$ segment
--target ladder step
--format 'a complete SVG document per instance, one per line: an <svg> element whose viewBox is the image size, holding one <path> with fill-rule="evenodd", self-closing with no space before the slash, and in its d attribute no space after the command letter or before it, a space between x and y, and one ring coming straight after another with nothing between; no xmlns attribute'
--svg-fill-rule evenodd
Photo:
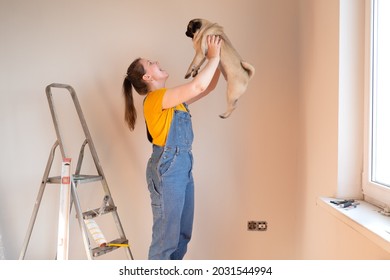
<svg viewBox="0 0 390 280"><path fill-rule="evenodd" d="M122 247L116 246L103 246L101 247L97 247L92 249L92 253L93 257L97 257L108 253L116 249L117 249ZM126 239L119 238L108 243L111 244L128 244L128 240Z"/></svg>
<svg viewBox="0 0 390 280"><path fill-rule="evenodd" d="M83 213L83 218L84 220L88 219L92 219L100 215L105 214L116 211L117 209L117 207L116 206L108 205L109 206L100 207L102 208L97 208L93 210L88 211Z"/></svg>
<svg viewBox="0 0 390 280"><path fill-rule="evenodd" d="M98 175L73 175L72 177L75 182L78 183L88 183L97 181L101 181L103 178L102 176ZM53 177L50 177L47 179L47 183L56 184L60 184L61 182L61 176L57 176Z"/></svg>

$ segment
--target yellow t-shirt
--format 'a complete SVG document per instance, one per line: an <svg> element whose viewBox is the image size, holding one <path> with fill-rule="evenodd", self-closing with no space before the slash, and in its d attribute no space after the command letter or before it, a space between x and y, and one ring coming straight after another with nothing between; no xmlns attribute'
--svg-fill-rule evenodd
<svg viewBox="0 0 390 280"><path fill-rule="evenodd" d="M149 132L153 139L153 144L160 146L164 146L166 142L172 120L173 118L175 107L167 109L162 110L162 100L164 95L166 91L166 88L162 88L155 91L148 93L144 101L144 105L143 107L144 111L144 115ZM176 106L176 110L186 111L184 104L180 104Z"/></svg>

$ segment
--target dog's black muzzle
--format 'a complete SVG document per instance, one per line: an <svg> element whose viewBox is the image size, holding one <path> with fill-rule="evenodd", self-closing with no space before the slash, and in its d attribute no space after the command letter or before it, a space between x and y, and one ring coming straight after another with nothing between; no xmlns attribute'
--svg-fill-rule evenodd
<svg viewBox="0 0 390 280"><path fill-rule="evenodd" d="M187 37L193 38L193 33L191 31L187 30L186 33L185 33Z"/></svg>

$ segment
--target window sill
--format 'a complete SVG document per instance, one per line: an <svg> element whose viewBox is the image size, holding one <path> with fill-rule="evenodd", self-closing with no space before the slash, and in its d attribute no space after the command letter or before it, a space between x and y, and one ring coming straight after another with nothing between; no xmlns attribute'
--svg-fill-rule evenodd
<svg viewBox="0 0 390 280"><path fill-rule="evenodd" d="M317 204L340 220L372 241L385 250L390 253L390 217L383 215L379 212L381 209L364 201L356 201L360 203L354 208L342 208L329 202L332 200L337 200L339 199L324 197L319 197L317 200Z"/></svg>

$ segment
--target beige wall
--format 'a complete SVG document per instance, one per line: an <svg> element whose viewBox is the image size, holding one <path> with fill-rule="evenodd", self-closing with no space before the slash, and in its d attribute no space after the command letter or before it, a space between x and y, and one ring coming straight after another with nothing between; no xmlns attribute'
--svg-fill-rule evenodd
<svg viewBox="0 0 390 280"><path fill-rule="evenodd" d="M145 180L145 167L151 148L145 137L145 130L141 113L135 132L129 133L123 121L123 102L121 94L121 83L129 63L138 56L158 60L170 74L168 87L184 82L183 77L193 56L191 42L184 34L187 23L192 18L203 17L221 24L244 59L256 66L256 75L231 118L222 121L217 115L225 110L225 83L222 79L214 94L191 107L195 133L194 153L195 157L196 209L194 235L187 255L187 259L287 259L338 258L389 258L386 253L315 206L317 195L334 195L337 189L338 20L338 0L292 0L198 1L196 6L193 1L39 1L31 2L21 1L1 1L0 6L0 62L0 121L2 154L0 162L0 231L8 260L18 258L47 158L55 136L44 91L46 85L55 82L70 84L76 89L103 167L136 259L145 259L151 237L151 212ZM48 186L27 255L27 259L53 259L55 254L58 190L53 186ZM70 259L85 259L77 223L71 223ZM269 227L267 232L247 232L247 220L267 220ZM81 144L77 129L75 134L69 134L69 151L75 162ZM82 187L83 203L96 202L99 206L101 195L89 187ZM118 251L104 258L122 259L126 256ZM70 117L64 121L69 130L74 127L74 120ZM142 98L135 96L137 110L142 109ZM93 169L87 158L84 166L86 171ZM106 236L113 236L114 230L104 228ZM53 173L59 172L60 164L55 163ZM63 100L62 111L67 112L67 104ZM341 245L348 253L335 250ZM361 252L355 249L358 245L366 249ZM105 219L101 226L110 226Z"/></svg>
<svg viewBox="0 0 390 280"><path fill-rule="evenodd" d="M145 168L151 149L145 137L145 130L141 113L136 130L130 134L123 121L123 102L121 94L121 83L129 63L138 56L158 60L169 73L168 87L184 82L184 75L194 54L190 39L184 35L188 21L193 18L202 17L222 24L241 56L256 67L256 75L231 118L224 121L217 116L225 110L225 82L223 78L214 94L192 106L195 140L196 218L193 238L187 257L193 259L295 258L294 208L296 199L297 93L297 7L293 1L201 1L196 5L190 1L46 1L1 1L0 31L2 39L0 56L1 66L1 136L0 185L0 226L7 258L14 259L18 257L50 149L55 139L54 131L44 91L46 86L53 82L67 83L74 87L78 95L127 235L133 245L133 253L138 260L146 258L151 236L151 213L149 197L145 182ZM56 225L58 194L54 186L48 187L26 258L36 259L55 258ZM72 222L70 258L85 258L77 224ZM247 232L247 220L266 220L269 224L268 232ZM71 152L75 163L81 143L76 133L68 136L74 148ZM101 198L87 186L81 186L89 201L95 198L99 207ZM136 106L140 111L143 99L136 95ZM73 128L73 120L69 116L64 124ZM122 254L110 254L108 258L124 258ZM92 169L85 160L85 170ZM105 235L110 237L110 229L105 229Z"/></svg>

